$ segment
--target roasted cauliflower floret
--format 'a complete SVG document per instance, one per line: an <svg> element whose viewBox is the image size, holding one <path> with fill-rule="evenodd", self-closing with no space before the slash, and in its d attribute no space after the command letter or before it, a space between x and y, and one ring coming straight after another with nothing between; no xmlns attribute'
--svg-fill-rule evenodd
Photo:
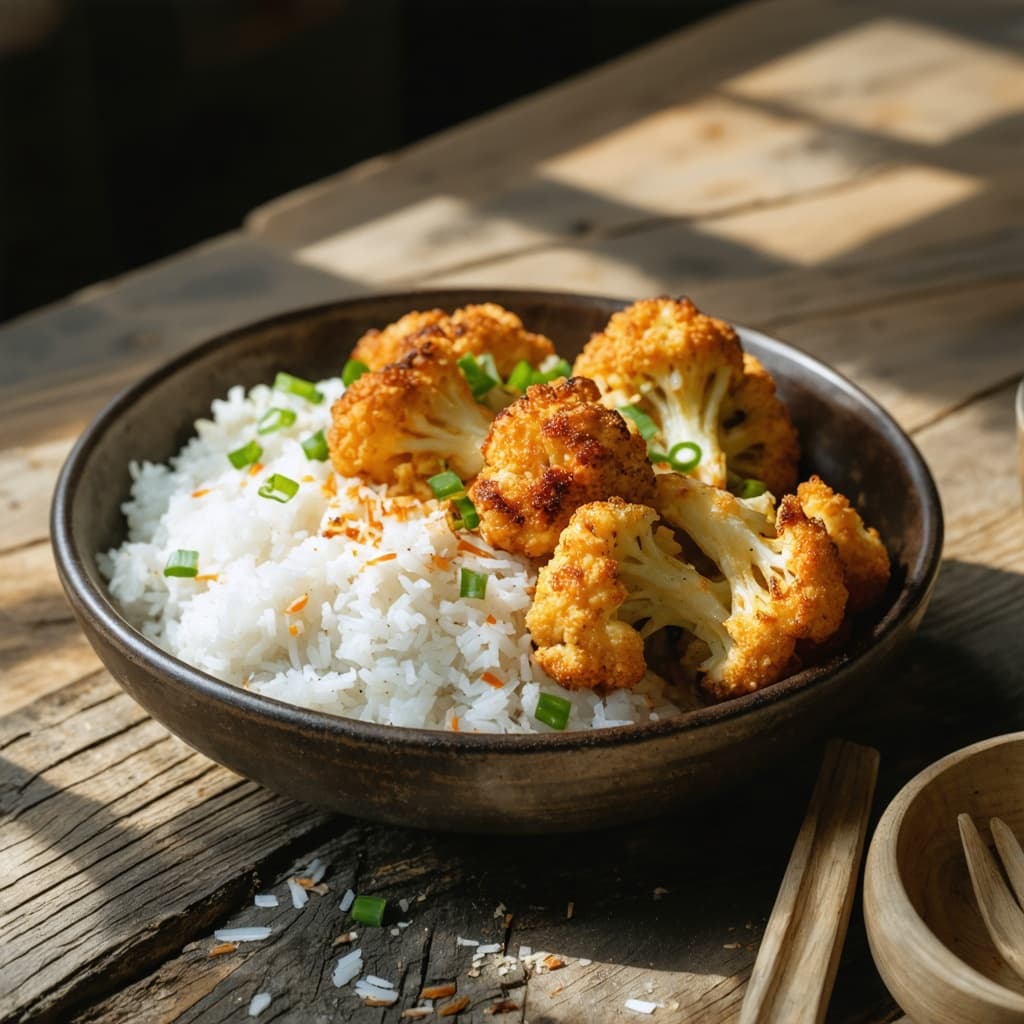
<svg viewBox="0 0 1024 1024"><path fill-rule="evenodd" d="M798 436L787 409L777 396L773 379L757 358L744 352L744 374L736 388L728 394L723 404L720 442L726 457L728 472L734 477L759 480L776 496L793 493L798 478L799 446Z"/></svg>
<svg viewBox="0 0 1024 1024"><path fill-rule="evenodd" d="M603 406L595 383L580 377L554 383L529 386L526 394L496 416L483 445L484 467L468 491L479 515L481 536L496 547L537 559L551 555L573 512L582 504L615 496L642 502L654 499L654 475L642 438L631 432L620 414Z"/></svg>
<svg viewBox="0 0 1024 1024"><path fill-rule="evenodd" d="M332 462L338 472L347 476L361 476L378 483L390 483L396 491L416 493L423 498L431 496L424 480L448 466L465 479L477 474L483 463L480 446L491 424L488 411L475 401L463 375L448 353L428 343L397 362L359 377L331 407L332 423L327 436Z"/></svg>
<svg viewBox="0 0 1024 1024"><path fill-rule="evenodd" d="M743 353L737 333L725 322L702 314L689 300L661 298L640 301L612 316L604 331L591 337L574 365L574 373L595 380L610 407L636 406L652 418L659 431L649 442L665 454L683 442L698 445L701 458L691 474L716 487L727 486L726 456L719 437L724 401L743 379Z"/></svg>
<svg viewBox="0 0 1024 1024"><path fill-rule="evenodd" d="M525 361L535 368L555 352L552 342L545 336L527 331L517 315L494 302L459 308L450 315L439 309L412 312L381 330L372 330L363 335L353 350L352 357L363 362L373 370L399 360L428 341L440 346L447 345L455 356L491 354L503 378L508 376L520 361Z"/></svg>
<svg viewBox="0 0 1024 1024"><path fill-rule="evenodd" d="M645 674L644 637L667 625L681 625L700 637L721 656L730 642L724 624L728 617L727 590L705 579L679 557L680 548L667 528L651 529L657 515L653 508L612 498L579 507L563 532L551 561L540 570L535 598L526 620L536 647L535 660L554 679L569 689L591 688L601 690L634 687ZM632 624L646 622L643 633Z"/></svg>
<svg viewBox="0 0 1024 1024"><path fill-rule="evenodd" d="M576 512L560 539L553 558L539 573L535 602L526 620L537 648L536 662L567 688L635 686L645 670L641 641L666 626L677 626L688 639L679 653L681 660L697 669L703 688L718 700L758 689L780 679L792 665L798 640L822 641L833 634L842 622L846 597L841 564L822 526L807 519L794 496L784 498L773 523L762 511L728 493L676 473L657 477L656 509L613 501L585 505ZM611 659L617 645L622 645L622 656ZM660 512L662 526L651 530Z"/></svg>
<svg viewBox="0 0 1024 1024"><path fill-rule="evenodd" d="M815 475L797 487L796 496L804 513L810 518L820 520L836 548L844 570L845 582L849 592L848 611L855 613L869 609L881 600L890 579L890 562L888 554L876 529L866 527L861 517L845 496L834 491Z"/></svg>

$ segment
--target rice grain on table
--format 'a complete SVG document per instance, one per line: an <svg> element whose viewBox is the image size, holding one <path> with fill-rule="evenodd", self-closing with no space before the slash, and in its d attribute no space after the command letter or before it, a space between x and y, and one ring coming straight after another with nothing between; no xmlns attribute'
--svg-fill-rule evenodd
<svg viewBox="0 0 1024 1024"><path fill-rule="evenodd" d="M272 1001L272 995L266 991L253 996L248 1007L248 1017L258 1017L263 1011L269 1007Z"/></svg>
<svg viewBox="0 0 1024 1024"><path fill-rule="evenodd" d="M330 462L309 461L299 442L329 425L330 405L345 387L334 378L315 385L326 396L320 405L260 384L248 392L237 386L213 403L211 418L196 421L196 434L168 464L132 463L131 498L122 506L129 530L124 544L98 557L112 594L128 619L159 646L217 678L297 705L367 721L470 732L547 732L550 728L532 718L541 688L555 685L531 661L531 639L524 623L536 574L530 561L493 548L477 536L451 532L443 505L387 497L385 488L335 476ZM676 713L660 681L649 675L634 691L617 690L603 699L590 691L558 691L572 706L569 730L647 721ZM165 577L162 569L177 548L200 553L196 578ZM259 487L275 473L299 482L296 495L285 504L259 496ZM488 573L486 598L469 600L459 596L461 568ZM293 410L296 422L285 429L257 436L257 422L272 407ZM263 449L258 465L237 470L226 456L256 437ZM308 876L318 883L326 867L310 865Z"/></svg>

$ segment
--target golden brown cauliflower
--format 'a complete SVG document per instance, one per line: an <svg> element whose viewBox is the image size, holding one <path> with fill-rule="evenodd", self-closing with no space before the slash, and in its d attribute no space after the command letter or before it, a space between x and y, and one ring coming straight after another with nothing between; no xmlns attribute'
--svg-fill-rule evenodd
<svg viewBox="0 0 1024 1024"><path fill-rule="evenodd" d="M391 484L395 490L430 497L424 481L448 466L465 479L477 474L483 463L480 446L490 426L490 413L474 399L462 373L448 352L429 343L411 352L400 361L359 377L331 407L332 423L327 435L332 462L339 473L348 476L361 476L375 482Z"/></svg>
<svg viewBox="0 0 1024 1024"><path fill-rule="evenodd" d="M480 355L490 352L502 377L506 378L520 361L525 361L535 368L554 353L554 346L547 337L526 330L518 316L494 302L462 307L449 315L440 309L411 312L381 330L369 330L356 344L351 356L375 370L399 360L428 341L438 345L447 345L457 358L467 354Z"/></svg>
<svg viewBox="0 0 1024 1024"><path fill-rule="evenodd" d="M631 432L621 415L602 406L596 385L587 379L577 378L528 387L526 394L496 416L483 445L484 466L468 492L479 514L481 536L496 547L538 559L550 555L575 509L588 502L618 496L637 501L653 500L654 474L642 439Z"/></svg>
<svg viewBox="0 0 1024 1024"><path fill-rule="evenodd" d="M791 668L798 639L822 641L837 631L842 621L846 595L840 562L823 528L805 517L793 495L783 499L774 523L762 511L730 494L675 473L657 477L657 509L615 501L591 503L577 510L560 539L552 560L539 573L535 600L526 620L536 645L536 660L553 678L569 688L592 687L600 689L635 686L646 670L641 641L664 627L679 627L687 640L680 659L697 666L704 689L717 700L756 690L778 680ZM688 559L680 540L700 551L700 570ZM660 512L663 525L653 528Z"/></svg>
<svg viewBox="0 0 1024 1024"><path fill-rule="evenodd" d="M876 529L866 527L862 519L845 496L832 490L815 474L797 488L796 496L804 513L810 518L820 521L835 545L844 570L845 582L849 592L848 611L855 613L869 609L880 601L886 589L890 576L890 562L889 557Z"/></svg>
<svg viewBox="0 0 1024 1024"><path fill-rule="evenodd" d="M774 496L792 493L797 483L800 452L798 436L786 407L777 396L774 380L757 358L744 352L744 373L740 382L723 403L720 437L729 473L736 477L761 481Z"/></svg>

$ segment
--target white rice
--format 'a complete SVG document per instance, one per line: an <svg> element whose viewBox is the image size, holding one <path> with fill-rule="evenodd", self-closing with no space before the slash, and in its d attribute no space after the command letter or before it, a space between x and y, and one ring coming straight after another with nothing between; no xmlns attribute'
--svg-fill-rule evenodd
<svg viewBox="0 0 1024 1024"><path fill-rule="evenodd" d="M476 535L451 532L441 505L386 498L384 489L335 475L329 462L307 461L299 441L330 424L330 404L345 388L338 379L318 383L326 399L318 405L260 384L248 393L236 386L212 406L212 419L196 421L196 434L167 465L131 464L131 499L123 505L129 537L121 547L98 556L112 594L129 620L158 645L212 676L294 704L362 720L405 726L487 732L552 732L533 717L540 692L549 692L572 702L568 729L596 728L662 719L678 712L653 674L632 691L616 691L603 700L590 691L569 692L556 685L532 662L530 636L524 624L536 575L528 560L492 548ZM163 576L166 560L177 548L199 552L199 580ZM258 496L259 486L274 472L300 482L298 494L285 505ZM264 449L258 474L232 467L226 455L255 438ZM294 410L296 422L284 430L257 437L256 423L271 406ZM459 597L460 569L487 573L485 599ZM485 555L459 548L466 540Z"/></svg>
<svg viewBox="0 0 1024 1024"><path fill-rule="evenodd" d="M269 1007L272 1001L272 995L266 992L262 992L253 996L248 1007L248 1017L258 1017L263 1011Z"/></svg>

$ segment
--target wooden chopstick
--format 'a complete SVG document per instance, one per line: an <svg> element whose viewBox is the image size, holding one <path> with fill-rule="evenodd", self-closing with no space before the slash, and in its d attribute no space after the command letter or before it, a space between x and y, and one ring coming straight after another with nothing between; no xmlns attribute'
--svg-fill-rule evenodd
<svg viewBox="0 0 1024 1024"><path fill-rule="evenodd" d="M819 1024L824 1020L851 911L877 775L879 755L876 749L833 739L827 745L822 767L759 949L740 1014L740 1024Z"/></svg>

